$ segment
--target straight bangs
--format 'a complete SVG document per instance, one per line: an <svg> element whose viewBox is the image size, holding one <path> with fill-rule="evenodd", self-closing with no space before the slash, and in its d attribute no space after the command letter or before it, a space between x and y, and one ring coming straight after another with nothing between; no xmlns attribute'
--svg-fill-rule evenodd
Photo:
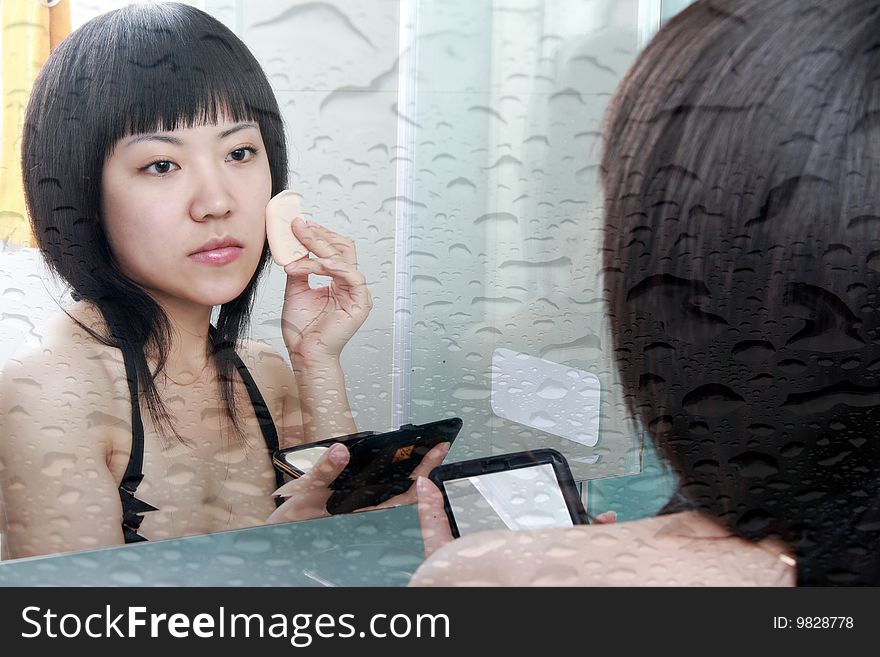
<svg viewBox="0 0 880 657"><path fill-rule="evenodd" d="M228 119L234 122L253 121L260 126L270 164L284 161L283 173L272 165L273 193L286 188L286 148L281 117L274 94L262 69L247 47L230 31L212 19L209 23L201 12L187 11L185 6L170 12L157 11L155 6L139 10L137 6L116 13L107 23L107 49L112 54L110 60L101 48L84 52L85 70L100 71L102 94L86 94L94 105L83 107L84 112L95 117L96 142L105 159L117 141L129 135L188 128ZM146 31L141 27L146 15L156 24Z"/></svg>

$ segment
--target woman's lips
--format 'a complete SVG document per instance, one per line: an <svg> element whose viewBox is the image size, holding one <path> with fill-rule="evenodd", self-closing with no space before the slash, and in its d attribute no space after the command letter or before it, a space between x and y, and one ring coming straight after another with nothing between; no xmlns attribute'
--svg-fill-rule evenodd
<svg viewBox="0 0 880 657"><path fill-rule="evenodd" d="M187 256L196 262L203 264L216 265L222 265L227 264L235 260L241 255L243 248L236 246L223 246L225 247L216 248L197 252Z"/></svg>

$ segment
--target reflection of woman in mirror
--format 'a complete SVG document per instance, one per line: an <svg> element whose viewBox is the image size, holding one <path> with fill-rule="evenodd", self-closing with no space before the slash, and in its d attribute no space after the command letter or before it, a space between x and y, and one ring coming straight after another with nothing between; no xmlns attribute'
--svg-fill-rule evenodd
<svg viewBox="0 0 880 657"><path fill-rule="evenodd" d="M6 508L9 556L20 557L215 531L326 514L327 483L343 468L349 456L342 446L330 450L313 474L285 485L286 502L278 508L272 494L280 484L271 464L271 449L355 432L339 362L340 351L368 315L372 303L351 241L314 223L292 222L294 235L316 256L289 263L281 327L292 367L268 347L243 339L258 280L269 260L264 215L268 200L287 186L286 142L277 103L262 69L243 43L217 20L184 4L133 5L95 18L67 38L51 55L35 84L27 112L22 152L25 192L35 236L49 266L69 284L76 303L45 327L42 348L18 352L5 366L0 393L0 481ZM309 288L311 273L331 277L330 287ZM210 322L213 307L220 307L214 326Z"/></svg>
<svg viewBox="0 0 880 657"><path fill-rule="evenodd" d="M843 585L880 583L880 370L880 314L878 306L880 237L880 84L876 72L880 67L880 3L848 0L831 4L798 0L738 0L722 3L697 2L664 27L631 68L611 103L602 168L606 204L604 258L615 353L630 411L640 420L679 479L679 494L661 516L636 521L529 533L493 532L454 541L433 554L414 577L415 584L734 585ZM428 552L450 539L436 488L420 479L420 505Z"/></svg>

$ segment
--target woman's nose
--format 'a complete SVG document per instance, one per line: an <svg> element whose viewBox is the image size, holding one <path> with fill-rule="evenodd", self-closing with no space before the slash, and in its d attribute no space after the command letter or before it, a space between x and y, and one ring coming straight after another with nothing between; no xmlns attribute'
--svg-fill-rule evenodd
<svg viewBox="0 0 880 657"><path fill-rule="evenodd" d="M190 213L193 220L198 221L205 221L212 218L224 218L234 210L235 202L228 185L224 178L224 172L211 167L206 167L194 173L192 181L193 186Z"/></svg>

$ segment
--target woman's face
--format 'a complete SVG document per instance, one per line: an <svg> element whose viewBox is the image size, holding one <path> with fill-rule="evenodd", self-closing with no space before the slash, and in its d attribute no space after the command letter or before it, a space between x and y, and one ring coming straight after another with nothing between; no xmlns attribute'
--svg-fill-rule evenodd
<svg viewBox="0 0 880 657"><path fill-rule="evenodd" d="M118 141L104 165L102 176L102 210L104 226L114 255L122 271L162 304L220 305L234 299L243 291L258 266L265 240L265 208L271 196L271 173L258 124L249 122L234 123L221 118L220 123L164 132L130 135Z"/></svg>

